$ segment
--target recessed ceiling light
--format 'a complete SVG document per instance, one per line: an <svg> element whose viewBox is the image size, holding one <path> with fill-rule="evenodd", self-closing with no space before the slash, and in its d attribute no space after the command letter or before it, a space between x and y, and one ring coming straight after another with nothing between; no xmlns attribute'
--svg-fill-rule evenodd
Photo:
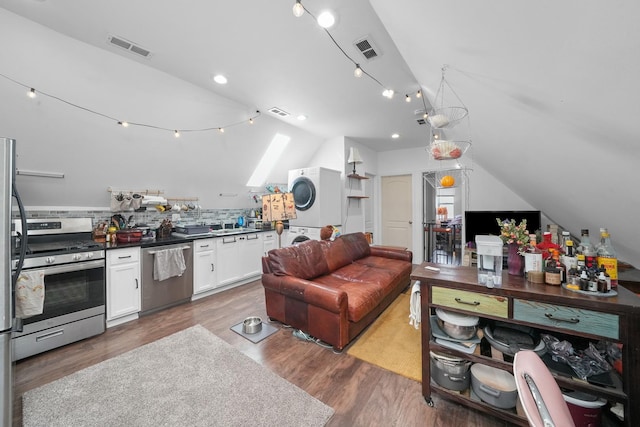
<svg viewBox="0 0 640 427"><path fill-rule="evenodd" d="M397 133L395 133L390 136L394 139L397 139L401 136Z"/></svg>
<svg viewBox="0 0 640 427"><path fill-rule="evenodd" d="M307 119L307 116L303 114L301 114L297 116L297 119L301 121L303 121Z"/></svg>
<svg viewBox="0 0 640 427"><path fill-rule="evenodd" d="M335 23L335 17L332 13L328 11L324 11L317 17L317 21L320 26L324 28L328 28L332 27Z"/></svg>
<svg viewBox="0 0 640 427"><path fill-rule="evenodd" d="M216 83L221 84L225 84L227 83L227 79L224 75L218 74L219 75L215 75L213 79Z"/></svg>

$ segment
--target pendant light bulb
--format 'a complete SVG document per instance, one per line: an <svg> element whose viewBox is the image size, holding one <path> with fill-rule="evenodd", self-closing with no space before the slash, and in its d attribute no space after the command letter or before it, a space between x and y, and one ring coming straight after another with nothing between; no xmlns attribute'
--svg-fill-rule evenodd
<svg viewBox="0 0 640 427"><path fill-rule="evenodd" d="M125 128L129 126L128 122L124 121L119 121L118 124Z"/></svg>
<svg viewBox="0 0 640 427"><path fill-rule="evenodd" d="M357 65L356 63L356 67L354 71L354 77L358 78L362 77L363 73L363 71L358 63Z"/></svg>
<svg viewBox="0 0 640 427"><path fill-rule="evenodd" d="M300 0L297 0L293 7L293 12L294 16L299 18L300 17L304 14L304 8L302 5Z"/></svg>
<svg viewBox="0 0 640 427"><path fill-rule="evenodd" d="M174 132L174 136L177 138L181 137L180 136L180 134L178 130L175 130Z"/></svg>
<svg viewBox="0 0 640 427"><path fill-rule="evenodd" d="M220 133L224 133L224 127L223 129L222 127L218 129Z"/></svg>
<svg viewBox="0 0 640 427"><path fill-rule="evenodd" d="M411 102L411 98L410 95L406 94L408 95L405 95L405 100L407 103Z"/></svg>
<svg viewBox="0 0 640 427"><path fill-rule="evenodd" d="M422 97L422 95L421 90L418 90L416 94L416 98L418 98L418 99Z"/></svg>
<svg viewBox="0 0 640 427"><path fill-rule="evenodd" d="M250 118L249 120L249 124L253 124L254 123L253 118Z"/></svg>
<svg viewBox="0 0 640 427"><path fill-rule="evenodd" d="M31 98L35 98L37 94L36 93L35 89L33 88L32 87L28 93L28 96Z"/></svg>

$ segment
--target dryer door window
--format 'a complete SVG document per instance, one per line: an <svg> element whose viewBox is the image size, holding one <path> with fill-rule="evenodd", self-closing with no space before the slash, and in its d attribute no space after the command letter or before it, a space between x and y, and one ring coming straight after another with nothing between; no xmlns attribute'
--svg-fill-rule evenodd
<svg viewBox="0 0 640 427"><path fill-rule="evenodd" d="M312 181L305 177L298 177L294 182L292 186L291 191L293 194L295 202L295 206L297 210L303 211L307 210L313 206L315 200L316 194L316 190L314 185Z"/></svg>
<svg viewBox="0 0 640 427"><path fill-rule="evenodd" d="M291 244L294 245L305 241L310 240L310 238L304 235L299 235L294 238Z"/></svg>

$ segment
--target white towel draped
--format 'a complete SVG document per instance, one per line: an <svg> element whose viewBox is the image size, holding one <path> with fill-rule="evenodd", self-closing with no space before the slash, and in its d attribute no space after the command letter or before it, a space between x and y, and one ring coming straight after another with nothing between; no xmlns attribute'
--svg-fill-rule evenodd
<svg viewBox="0 0 640 427"><path fill-rule="evenodd" d="M44 271L39 270L20 273L16 284L15 295L16 303L15 305L16 317L24 319L36 315L42 314L45 294Z"/></svg>
<svg viewBox="0 0 640 427"><path fill-rule="evenodd" d="M186 269L186 266L182 248L170 248L172 249L159 250L155 251L153 278L158 281L162 281L175 276L181 276Z"/></svg>
<svg viewBox="0 0 640 427"><path fill-rule="evenodd" d="M421 320L421 309L420 286L421 281L417 281L413 284L412 288L410 300L410 307L409 324L414 326L415 329L419 329Z"/></svg>

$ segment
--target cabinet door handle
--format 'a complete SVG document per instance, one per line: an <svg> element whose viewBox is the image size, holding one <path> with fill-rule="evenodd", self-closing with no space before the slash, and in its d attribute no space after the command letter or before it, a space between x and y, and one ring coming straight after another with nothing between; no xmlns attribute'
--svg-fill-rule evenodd
<svg viewBox="0 0 640 427"><path fill-rule="evenodd" d="M132 256L130 255L126 256L118 256L118 259L125 259L132 258Z"/></svg>
<svg viewBox="0 0 640 427"><path fill-rule="evenodd" d="M455 300L457 303L469 305L476 306L480 305L480 302L476 301L471 302L465 301L458 297L456 297Z"/></svg>
<svg viewBox="0 0 640 427"><path fill-rule="evenodd" d="M136 288L137 290L139 287L139 282L137 278L135 278Z"/></svg>
<svg viewBox="0 0 640 427"><path fill-rule="evenodd" d="M200 245L200 248L208 248L209 247L208 243L207 245Z"/></svg>
<svg viewBox="0 0 640 427"><path fill-rule="evenodd" d="M548 319L557 321L575 324L579 323L580 320L574 317L570 318L568 318L554 317L553 314L549 313L545 313L545 315Z"/></svg>
<svg viewBox="0 0 640 427"><path fill-rule="evenodd" d="M212 262L211 266L211 270L212 272L215 271L214 265Z"/></svg>

